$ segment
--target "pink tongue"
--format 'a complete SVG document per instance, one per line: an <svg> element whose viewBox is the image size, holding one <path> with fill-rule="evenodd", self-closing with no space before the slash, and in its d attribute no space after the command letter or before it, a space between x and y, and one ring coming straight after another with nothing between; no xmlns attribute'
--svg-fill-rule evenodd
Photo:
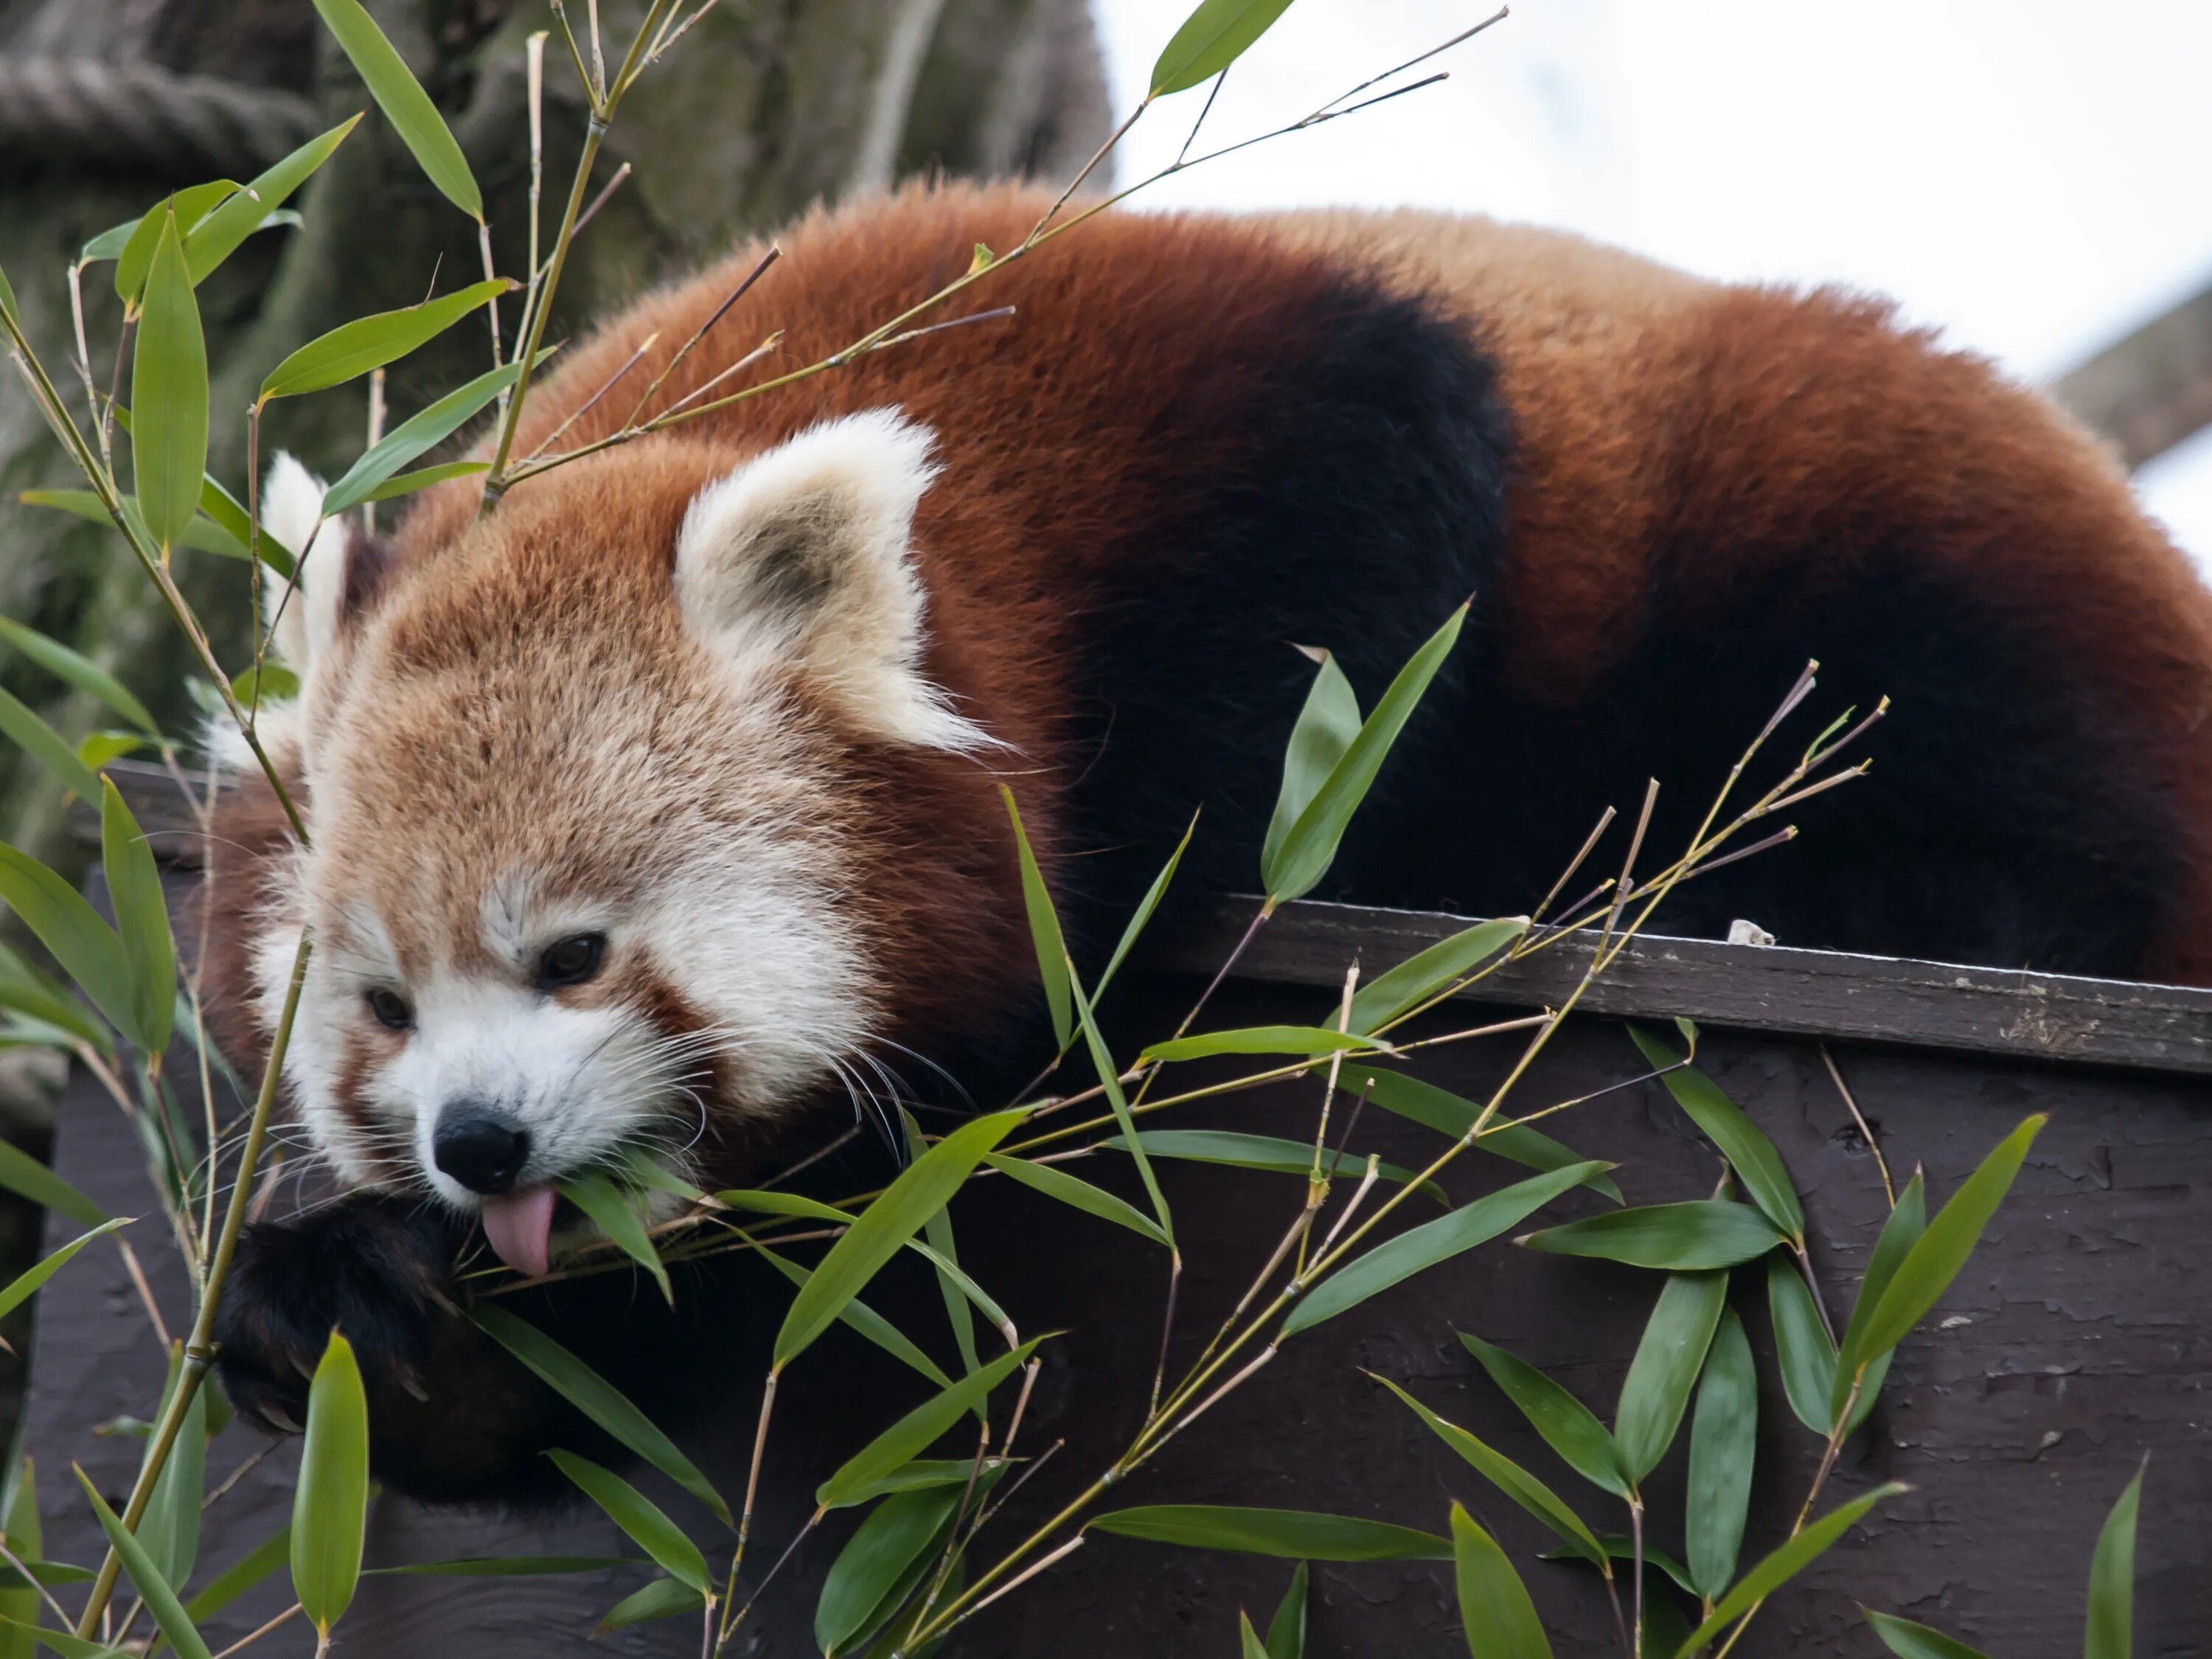
<svg viewBox="0 0 2212 1659"><path fill-rule="evenodd" d="M551 1186L538 1183L482 1200L481 1221L489 1243L504 1263L528 1277L544 1275L550 1266L550 1234L557 1198Z"/></svg>

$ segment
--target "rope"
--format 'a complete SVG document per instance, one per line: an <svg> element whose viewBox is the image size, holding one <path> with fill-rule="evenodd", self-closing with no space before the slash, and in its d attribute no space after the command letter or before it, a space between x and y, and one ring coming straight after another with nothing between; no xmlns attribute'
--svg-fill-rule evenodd
<svg viewBox="0 0 2212 1659"><path fill-rule="evenodd" d="M172 173L250 178L296 148L321 127L313 105L303 97L205 76L175 74L146 64L112 64L88 58L0 57L0 155L59 166L105 165Z"/></svg>

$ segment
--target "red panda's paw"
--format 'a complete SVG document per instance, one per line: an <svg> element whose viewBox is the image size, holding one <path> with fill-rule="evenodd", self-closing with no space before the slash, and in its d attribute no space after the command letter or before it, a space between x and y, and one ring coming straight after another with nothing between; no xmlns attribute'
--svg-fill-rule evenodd
<svg viewBox="0 0 2212 1659"><path fill-rule="evenodd" d="M256 1224L241 1237L217 1317L220 1376L237 1410L280 1433L305 1426L310 1380L334 1330L347 1337L362 1372L370 1412L372 1468L394 1488L434 1501L530 1497L549 1466L537 1455L558 1438L568 1413L556 1398L468 1320L451 1270L462 1240L452 1224L420 1202L357 1194L288 1222Z"/></svg>

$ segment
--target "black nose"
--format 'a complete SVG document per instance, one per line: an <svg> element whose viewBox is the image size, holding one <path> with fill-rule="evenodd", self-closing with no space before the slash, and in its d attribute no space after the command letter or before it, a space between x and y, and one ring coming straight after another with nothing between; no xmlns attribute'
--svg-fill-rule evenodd
<svg viewBox="0 0 2212 1659"><path fill-rule="evenodd" d="M441 1113L434 1137L434 1158L439 1170L472 1191L486 1194L501 1194L510 1188L530 1153L530 1133L505 1115L475 1103L463 1103L449 1106Z"/></svg>

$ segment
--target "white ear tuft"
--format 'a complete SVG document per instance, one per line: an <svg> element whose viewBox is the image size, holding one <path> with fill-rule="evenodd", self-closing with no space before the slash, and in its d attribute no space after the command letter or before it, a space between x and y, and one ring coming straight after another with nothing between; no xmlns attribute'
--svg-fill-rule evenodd
<svg viewBox="0 0 2212 1659"><path fill-rule="evenodd" d="M920 672L927 599L910 562L909 531L920 499L938 470L930 459L932 434L886 408L815 426L702 489L691 503L679 535L675 568L676 596L687 628L735 666L751 667L761 659L799 661L864 729L896 741L954 750L988 745L993 739L951 710L942 692Z"/></svg>
<svg viewBox="0 0 2212 1659"><path fill-rule="evenodd" d="M266 612L275 617L274 642L277 655L303 679L316 663L325 657L335 633L340 600L344 588L347 531L343 521L320 518L325 486L290 454L279 453L271 464L264 483L260 517L264 533L271 535L294 556L297 567L296 582L289 584L264 566L263 580Z"/></svg>

